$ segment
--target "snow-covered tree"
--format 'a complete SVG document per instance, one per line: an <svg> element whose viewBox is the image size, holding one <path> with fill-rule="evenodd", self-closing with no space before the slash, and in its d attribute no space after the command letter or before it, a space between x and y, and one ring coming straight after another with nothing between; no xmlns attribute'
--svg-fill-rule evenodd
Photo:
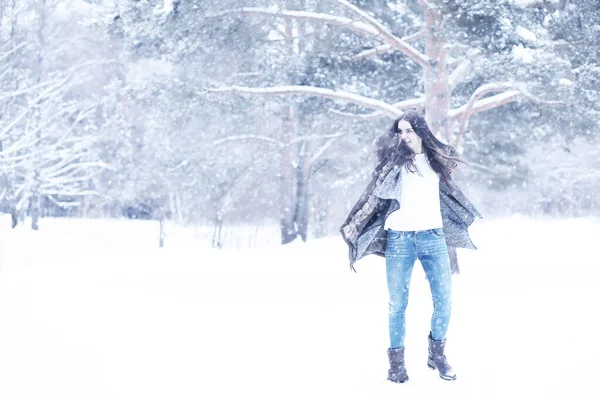
<svg viewBox="0 0 600 400"><path fill-rule="evenodd" d="M252 16L268 22L273 32L283 32L284 41L290 41L292 50L285 58L293 67L300 56L309 57L306 53L300 55L300 48L306 49L319 40L316 27L324 24L342 31L350 31L354 40L362 47L361 51L345 58L348 63L377 58L390 53L402 54L412 65L413 74L418 81L416 97L389 100L381 98L379 93L363 89L364 94L358 94L344 88L351 86L333 80L327 88L306 84L300 79L295 80L295 84L269 87L227 86L212 89L212 93L228 93L267 96L317 96L350 105L337 111L356 119L365 120L399 115L406 109L415 108L425 111L430 127L437 135L460 149L469 118L474 115L509 103L523 100L546 106L563 104L547 96L550 100L542 100L523 79L515 79L515 75L505 74L505 79L488 81L480 78L497 71L501 63L516 55L489 48L489 43L505 40L503 30L510 31L512 20L505 15L513 16L510 9L494 6L495 2L450 2L418 1L418 5L399 3L377 4L376 12L367 12L367 5L355 4L345 0L330 0L328 8L313 2L274 4L270 7L245 7L214 13L213 18L233 15ZM468 45L452 39L462 37L459 29L471 27L480 21L477 15L487 15L494 10L483 25L487 28L476 33L485 40ZM300 135L286 139L291 134L284 132L279 138L288 149L291 139L300 143L298 154L304 154L304 150L310 142ZM297 202L304 198L301 185L292 196L282 188L282 209L293 210L288 199L292 198ZM282 212L281 218L282 227L302 224L302 220L289 220L289 216ZM403 20L415 21L410 32L396 27ZM392 27L385 25L379 15L395 14ZM544 58L553 57L547 50L555 43L545 43ZM455 24L450 36L446 30L447 24ZM519 26L521 35L527 37L528 30ZM289 121L289 113L283 112L283 119ZM517 8L519 16L526 14L521 8ZM393 76L388 78L391 85L395 85ZM286 160L292 166L298 160ZM282 174L285 179L293 179L287 174ZM470 38L474 35L466 33L462 36ZM467 22L463 21L462 15L467 15ZM498 31L488 31L496 26ZM289 241L284 234L283 242Z"/></svg>
<svg viewBox="0 0 600 400"><path fill-rule="evenodd" d="M7 123L0 134L1 145L0 162L6 187L6 200L13 215L13 226L16 222L15 216L27 212L32 216L32 229L38 229L38 222L43 202L48 201L63 208L78 205L81 197L93 193L86 186L94 174L107 165L88 152L95 142L95 127L90 118L98 105L89 97L80 98L81 92L89 90L94 71L104 60L93 59L90 55L72 52L72 47L93 42L89 37L71 35L73 28L68 19L63 21L59 2L30 0L11 4L3 10L12 16L4 33L12 49L3 60L4 119Z"/></svg>

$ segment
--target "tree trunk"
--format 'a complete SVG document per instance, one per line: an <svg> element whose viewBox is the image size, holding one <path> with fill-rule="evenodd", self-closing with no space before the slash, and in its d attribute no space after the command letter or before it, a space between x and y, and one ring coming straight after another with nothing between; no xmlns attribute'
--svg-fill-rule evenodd
<svg viewBox="0 0 600 400"><path fill-rule="evenodd" d="M178 192L174 191L170 191L169 194L169 208L172 212L174 217L176 222L180 224L183 220L179 197Z"/></svg>
<svg viewBox="0 0 600 400"><path fill-rule="evenodd" d="M443 32L443 18L441 12L431 9L426 9L424 18L425 26L425 53L432 60L430 65L424 66L425 113L427 122L432 132L438 137L450 142L451 138L450 123L448 116L451 94L448 78L448 72L446 56L445 43Z"/></svg>
<svg viewBox="0 0 600 400"><path fill-rule="evenodd" d="M308 221L308 204L309 182L311 166L310 163L309 144L308 142L304 142L300 150L298 161L298 165L296 169L296 184L297 190L296 195L295 214L294 218L299 234L305 243L307 239Z"/></svg>
<svg viewBox="0 0 600 400"><path fill-rule="evenodd" d="M165 233L165 213L162 213L160 217L159 224L160 228L159 239L159 247L162 248L164 247Z"/></svg>
<svg viewBox="0 0 600 400"><path fill-rule="evenodd" d="M295 218L296 206L293 161L294 156L291 141L296 135L295 116L295 110L292 104L284 106L283 113L283 137L284 147L282 151L280 180L281 200L280 222L281 228L281 240L282 244L287 244L295 240L298 234ZM285 49L290 57L293 57L295 53L295 36L293 26L294 21L288 20L284 22L285 26ZM294 5L294 0L282 0L281 5L286 9L293 9Z"/></svg>
<svg viewBox="0 0 600 400"><path fill-rule="evenodd" d="M20 223L23 224L25 223L26 215L27 214L24 208L17 211L18 213L18 218Z"/></svg>
<svg viewBox="0 0 600 400"><path fill-rule="evenodd" d="M19 220L19 214L15 206L13 205L10 210L11 216L11 226L14 230L18 224Z"/></svg>
<svg viewBox="0 0 600 400"><path fill-rule="evenodd" d="M39 226L40 204L40 196L37 194L33 194L30 199L30 215L32 219L31 229L35 230L39 230Z"/></svg>
<svg viewBox="0 0 600 400"><path fill-rule="evenodd" d="M179 223L183 223L184 219L183 206L182 208L181 199L181 195L179 191L178 190L175 194L175 204L177 212L177 220Z"/></svg>
<svg viewBox="0 0 600 400"><path fill-rule="evenodd" d="M424 66L425 110L426 120L431 130L438 138L443 139L448 143L452 143L452 125L448 115L450 107L451 95L447 63L447 53L444 48L445 42L443 31L443 17L441 13L433 9L426 9L425 14L425 53L432 60L430 65ZM459 274L459 266L455 247L448 247L452 273Z"/></svg>
<svg viewBox="0 0 600 400"><path fill-rule="evenodd" d="M80 205L78 209L78 212L79 218L87 218L89 214L90 202L88 198L88 196L82 196Z"/></svg>
<svg viewBox="0 0 600 400"><path fill-rule="evenodd" d="M326 236L325 223L327 219L328 212L327 205L327 200L317 196L312 200L312 205L315 211L314 216L314 238L320 238Z"/></svg>
<svg viewBox="0 0 600 400"><path fill-rule="evenodd" d="M215 219L215 223L213 232L212 245L213 248L222 248L222 241L221 236L223 221L222 215L218 214L217 215Z"/></svg>
<svg viewBox="0 0 600 400"><path fill-rule="evenodd" d="M280 214L281 236L282 244L286 244L292 242L297 236L297 232L294 220L295 205L294 198L294 174L292 162L292 147L289 145L294 133L294 118L292 106L288 105L284 107L284 115L283 132L285 146L282 151L280 181L281 209Z"/></svg>

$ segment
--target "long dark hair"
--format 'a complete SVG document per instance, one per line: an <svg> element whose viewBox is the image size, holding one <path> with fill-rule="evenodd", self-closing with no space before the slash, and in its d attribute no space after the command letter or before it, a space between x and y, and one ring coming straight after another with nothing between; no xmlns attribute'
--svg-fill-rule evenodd
<svg viewBox="0 0 600 400"><path fill-rule="evenodd" d="M424 117L416 111L409 111L395 120L391 128L385 133L375 140L375 148L378 164L385 159L392 158L394 163L401 166L412 172L418 171L414 161L415 153L407 144L399 139L398 127L398 123L403 120L408 121L411 125L415 133L421 138L424 152L432 168L445 183L452 189L450 174L456 169L459 163L466 164L459 156L457 151L450 145L443 143L435 137L429 128Z"/></svg>

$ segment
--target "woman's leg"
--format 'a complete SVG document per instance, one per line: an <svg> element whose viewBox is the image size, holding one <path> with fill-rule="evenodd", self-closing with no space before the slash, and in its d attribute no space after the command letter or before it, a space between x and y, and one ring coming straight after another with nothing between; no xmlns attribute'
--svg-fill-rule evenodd
<svg viewBox="0 0 600 400"><path fill-rule="evenodd" d="M405 330L405 313L408 302L409 290L411 276L414 264L416 260L415 241L415 236L414 232L400 232L389 230L388 234L386 252L386 265L387 283L389 294L389 322L390 348L395 349L404 347Z"/></svg>
<svg viewBox="0 0 600 400"><path fill-rule="evenodd" d="M442 228L421 232L418 235L417 247L419 259L423 267L429 283L432 296L434 309L431 321L431 335L434 340L440 341L445 339L448 329L451 314L452 302L452 292L451 269L450 261L447 247Z"/></svg>

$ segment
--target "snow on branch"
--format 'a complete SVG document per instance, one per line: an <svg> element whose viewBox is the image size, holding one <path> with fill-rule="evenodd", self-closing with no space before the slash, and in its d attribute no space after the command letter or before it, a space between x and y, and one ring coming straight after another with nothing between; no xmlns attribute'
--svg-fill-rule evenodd
<svg viewBox="0 0 600 400"><path fill-rule="evenodd" d="M26 42L24 42L17 45L8 51L1 55L0 56L0 62L2 62L7 59L10 55L14 53L21 48L28 45L28 43Z"/></svg>
<svg viewBox="0 0 600 400"><path fill-rule="evenodd" d="M258 140L277 145L279 147L285 147L284 143L269 137L257 135L238 135L234 136L230 136L220 139L214 141L210 146L215 147L225 143L233 141L250 140Z"/></svg>
<svg viewBox="0 0 600 400"><path fill-rule="evenodd" d="M31 157L40 155L37 153L47 151L42 149L34 149L34 146L47 137L53 136L56 128L52 128L53 124L71 107L67 106L59 109L52 109L52 114L24 136L12 144L8 148L0 150L0 163L8 164L10 162L17 163ZM19 121L28 113L33 105L38 103L43 97L39 97L16 118L0 132L0 138L4 138L15 125ZM55 143L53 147L58 147L73 130L76 124L80 122L94 107L80 111L69 129L64 133L62 138ZM17 156L6 157L10 155L24 150L28 152ZM76 112L72 112L70 117L74 116Z"/></svg>
<svg viewBox="0 0 600 400"><path fill-rule="evenodd" d="M521 92L512 90L507 91L507 85L489 84L484 84L475 90L467 104L459 109L460 110L464 109L460 116L460 121L459 130L454 145L455 149L457 147L459 142L466 127L469 116L478 112L497 107L510 102L520 100L522 97ZM487 94L500 91L504 93L484 99L477 104L478 100L483 96ZM454 117L451 110L450 117Z"/></svg>
<svg viewBox="0 0 600 400"><path fill-rule="evenodd" d="M25 136L11 145L11 146L6 149L2 149L0 152L0 160L7 159L7 155L18 152L33 146L37 143L39 139L37 137ZM0 136L1 139L4 136Z"/></svg>
<svg viewBox="0 0 600 400"><path fill-rule="evenodd" d="M418 2L423 8L428 9L430 10L434 8L427 0L418 0Z"/></svg>
<svg viewBox="0 0 600 400"><path fill-rule="evenodd" d="M224 93L243 94L267 96L284 96L291 95L312 96L328 98L346 103L352 103L363 107L380 111L386 115L397 117L403 112L395 106L382 101L351 93L347 92L309 86L285 86L262 88L256 88L232 86L228 87L217 88L208 90L209 93Z"/></svg>
<svg viewBox="0 0 600 400"><path fill-rule="evenodd" d="M40 171L40 176L46 178L44 179L56 178L67 175L67 173L78 172L83 169L92 168L98 168L98 169L115 171L115 168L101 161L91 161L87 162L72 163L59 169L53 170L48 169Z"/></svg>
<svg viewBox="0 0 600 400"><path fill-rule="evenodd" d="M61 188L59 189L43 190L39 193L45 196L55 195L64 196L82 196L97 195L101 195L97 191L88 189L83 189L68 187L70 188Z"/></svg>
<svg viewBox="0 0 600 400"><path fill-rule="evenodd" d="M84 183L89 181L101 171L97 171L90 173L86 175L72 176L66 176L50 179L44 182L40 183L39 187L46 189L60 188L65 187L65 184L78 183Z"/></svg>
<svg viewBox="0 0 600 400"><path fill-rule="evenodd" d="M313 154L310 160L312 166L327 150L328 150L335 141L335 139L329 139L327 142L316 151ZM340 137L347 133L345 131L344 133L339 135Z"/></svg>
<svg viewBox="0 0 600 400"><path fill-rule="evenodd" d="M387 44L383 44L374 48L362 51L349 59L349 61L354 62L358 61L375 56L377 55L386 53L392 50L391 46Z"/></svg>
<svg viewBox="0 0 600 400"><path fill-rule="evenodd" d="M14 92L0 99L0 100L4 100L5 98L12 97L22 94L34 89L41 88L45 88L38 96L33 99L28 101L28 107L21 111L22 112L0 130L0 140L12 130L25 116L29 115L30 110L37 106L42 102L53 98L56 99L65 93L75 82L72 78L72 76L77 69L90 64L97 64L95 63L84 63L68 69L69 75L60 79L53 79L38 85L26 89L20 92Z"/></svg>
<svg viewBox="0 0 600 400"><path fill-rule="evenodd" d="M453 147L457 147L461 137L464 132L469 117L477 113L498 107L508 103L521 100L525 98L537 104L541 104L553 106L562 105L565 103L558 101L545 101L534 96L524 88L520 88L510 84L486 84L479 87L472 95L468 103L460 107L449 112L450 119L456 119L460 118L460 123L459 130ZM484 95L496 92L503 92L496 95L481 99Z"/></svg>
<svg viewBox="0 0 600 400"><path fill-rule="evenodd" d="M60 201L54 198L54 196L50 195L46 195L46 198L56 205L64 209L68 208L69 207L77 207L81 205L81 202L77 201Z"/></svg>
<svg viewBox="0 0 600 400"><path fill-rule="evenodd" d="M449 77L449 83L451 91L455 89L457 85L463 81L465 77L472 71L473 67L473 60L483 54L482 50L478 50L473 51L466 55L467 58L460 60L456 60L457 64L450 74Z"/></svg>
<svg viewBox="0 0 600 400"><path fill-rule="evenodd" d="M380 111L372 112L374 113L362 114L348 113L337 110L328 110L335 114L356 119L361 120L373 120L387 116L389 115L385 113ZM392 106L403 112L408 109L415 109L424 108L425 104L425 98L416 98L402 101L394 104Z"/></svg>
<svg viewBox="0 0 600 400"><path fill-rule="evenodd" d="M348 18L321 13L304 11L297 11L281 10L270 8L245 8L226 10L222 12L210 15L209 17L218 18L230 14L267 16L325 23L330 25L339 26L350 30L372 39L378 40L390 45L391 48L402 52L421 65L426 65L429 59L402 39L396 37L378 22L359 9L344 1L340 2L335 0L336 3L345 7L345 5L354 7L361 16L361 19L366 19L367 23Z"/></svg>
<svg viewBox="0 0 600 400"><path fill-rule="evenodd" d="M472 69L473 64L472 61L467 59L462 61L450 74L448 80L449 85L451 91L455 89L460 82L462 82L465 77Z"/></svg>
<svg viewBox="0 0 600 400"><path fill-rule="evenodd" d="M24 154L16 156L6 157L0 155L0 170L5 170L18 167L19 166L37 156L36 153L29 152Z"/></svg>
<svg viewBox="0 0 600 400"><path fill-rule="evenodd" d="M0 131L0 140L6 136L14 127L16 125L26 116L30 114L30 109L34 107L38 103L42 101L44 97L39 95L37 98L29 102L28 107L22 110L20 114L19 114L11 121L3 127Z"/></svg>
<svg viewBox="0 0 600 400"><path fill-rule="evenodd" d="M344 17L335 16L323 13L300 11L295 11L281 10L270 8L257 8L245 7L245 8L225 10L219 13L209 15L208 17L218 18L226 15L237 14L245 16L249 16L253 15L286 18L298 20L320 22L336 26L340 26L369 37L373 37L378 35L378 31L365 23Z"/></svg>
<svg viewBox="0 0 600 400"><path fill-rule="evenodd" d="M310 135L300 136L292 140L287 144L268 137L256 135L242 135L230 136L220 139L213 141L212 146L217 146L229 142L233 141L248 140L258 140L263 141L274 144L281 148L284 148L296 143L303 142L310 140L333 140L338 138L344 135L346 133L337 133L339 134L327 135Z"/></svg>
<svg viewBox="0 0 600 400"><path fill-rule="evenodd" d="M550 2L546 0L531 0L527 1L520 1L522 7L527 7L543 9L545 8L551 10L564 10L567 4L567 0L559 0L558 2L554 1L555 2Z"/></svg>
<svg viewBox="0 0 600 400"><path fill-rule="evenodd" d="M345 135L347 133L345 132L341 132L343 133L339 133L331 135L308 135L300 136L290 141L290 145L295 143L308 141L309 140L319 140L326 139L331 140L339 138Z"/></svg>
<svg viewBox="0 0 600 400"><path fill-rule="evenodd" d="M374 48L362 51L348 60L353 62L372 57L377 55L386 53L394 49L388 44L383 44ZM416 33L402 38L406 42L414 41L423 37L425 32L420 31Z"/></svg>
<svg viewBox="0 0 600 400"><path fill-rule="evenodd" d="M449 118L456 119L461 117L469 110L470 115L491 109L507 103L525 98L537 104L554 106L565 105L560 101L549 101L543 100L533 95L523 88L518 88L512 85L486 84L478 88L473 94L468 103L458 108L454 109L449 112ZM483 95L500 91L505 92L479 100Z"/></svg>
<svg viewBox="0 0 600 400"><path fill-rule="evenodd" d="M23 88L23 89L12 91L6 94L0 95L0 101L3 101L9 98L20 96L20 95L35 91L35 90L46 87L51 84L55 83L57 81L56 79L52 79L35 85ZM66 82L65 80L61 80L62 83Z"/></svg>
<svg viewBox="0 0 600 400"><path fill-rule="evenodd" d="M565 103L561 101L556 101L544 100L532 94L524 87L519 86L517 88L523 95L526 98L530 101L534 103L539 105L554 106L563 106Z"/></svg>
<svg viewBox="0 0 600 400"><path fill-rule="evenodd" d="M339 6L348 12L355 15L371 27L377 31L376 39L382 41L387 44L392 48L400 51L416 62L423 66L427 65L430 61L428 57L420 52L402 39L394 36L385 26L362 10L345 0L328 0L331 2Z"/></svg>
<svg viewBox="0 0 600 400"><path fill-rule="evenodd" d="M425 32L422 30L413 34L403 37L402 40L406 42L410 42L415 41L421 39L425 37Z"/></svg>

